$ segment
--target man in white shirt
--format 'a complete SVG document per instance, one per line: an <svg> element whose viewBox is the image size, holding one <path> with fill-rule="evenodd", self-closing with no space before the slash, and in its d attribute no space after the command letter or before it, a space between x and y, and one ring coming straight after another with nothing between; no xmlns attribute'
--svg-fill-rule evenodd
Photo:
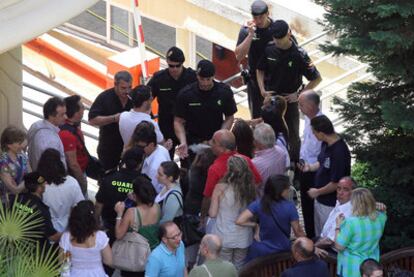
<svg viewBox="0 0 414 277"><path fill-rule="evenodd" d="M333 245L335 238L336 219L341 213L346 218L352 215L352 208L351 201L352 190L356 188L356 183L352 178L347 176L348 177L344 177L338 182L336 194L337 198L336 204L334 208L329 215L328 219L323 227L320 237L316 243L315 246L323 248Z"/></svg>
<svg viewBox="0 0 414 277"><path fill-rule="evenodd" d="M320 98L318 94L312 90L308 90L301 93L299 97L299 109L304 115L304 128L303 139L300 150L300 157L301 163L306 163L311 164L316 163L321 147L321 141L318 140L313 133L310 124L311 119L322 114L319 108ZM314 224L314 200L308 196L307 191L314 186L315 172L300 172L299 178L300 182L301 202L306 234L310 238L315 237Z"/></svg>
<svg viewBox="0 0 414 277"><path fill-rule="evenodd" d="M136 127L139 123L143 121L147 121L153 124L156 133L157 143L162 143L164 140L163 134L161 132L157 122L156 122L150 117L152 99L150 87L144 85L140 85L133 89L129 95L133 105L133 109L131 111L123 112L121 113L119 121L119 130L125 147L129 142L133 134Z"/></svg>
<svg viewBox="0 0 414 277"><path fill-rule="evenodd" d="M150 178L155 189L158 193L162 190L162 185L158 183L157 177L158 170L162 162L171 160L168 150L164 146L157 144L156 135L155 131L152 127L145 124L147 127L140 126L139 131L135 135L136 141L136 145L143 148L146 156L143 162L141 173L146 175ZM138 125L144 125L143 123Z"/></svg>
<svg viewBox="0 0 414 277"><path fill-rule="evenodd" d="M34 172L37 168L37 165L42 154L47 148L52 148L58 150L62 161L66 168L67 168L63 145L59 135L59 126L65 124L66 114L66 107L64 101L57 97L52 97L46 101L43 107L43 113L44 119L35 122L31 126L28 132L28 155L31 168Z"/></svg>

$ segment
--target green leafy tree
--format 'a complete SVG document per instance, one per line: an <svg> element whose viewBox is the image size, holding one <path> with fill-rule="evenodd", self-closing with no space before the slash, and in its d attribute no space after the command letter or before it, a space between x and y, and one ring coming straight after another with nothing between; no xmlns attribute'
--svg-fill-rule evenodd
<svg viewBox="0 0 414 277"><path fill-rule="evenodd" d="M370 66L370 71L375 75L375 81L354 84L348 91L346 101L336 99L340 106L339 111L344 119L346 128L345 135L357 161L352 172L361 185L372 188L378 200L387 204L388 220L382 245L386 251L414 244L414 0L314 0L325 8L325 28L335 33L338 40L321 45L324 51L355 56Z"/></svg>
<svg viewBox="0 0 414 277"><path fill-rule="evenodd" d="M60 264L58 257L57 248L46 248L42 246L35 240L42 235L37 231L43 222L37 215L38 211L32 214L22 212L17 206L16 200L9 208L0 203L0 277L25 277L29 276L36 277L51 277L60 276Z"/></svg>

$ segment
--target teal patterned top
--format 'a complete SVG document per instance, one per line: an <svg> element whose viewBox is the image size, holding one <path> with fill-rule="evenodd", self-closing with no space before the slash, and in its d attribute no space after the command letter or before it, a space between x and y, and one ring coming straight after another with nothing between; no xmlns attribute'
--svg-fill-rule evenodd
<svg viewBox="0 0 414 277"><path fill-rule="evenodd" d="M363 217L352 216L345 219L342 223L336 239L336 243L346 248L338 253L338 263L337 272L338 276L347 277L360 277L359 266L366 258L372 258L378 261L380 256L379 249L379 241L382 236L387 218L386 214L381 212L377 212L378 214L375 220L371 220L370 218L365 216Z"/></svg>

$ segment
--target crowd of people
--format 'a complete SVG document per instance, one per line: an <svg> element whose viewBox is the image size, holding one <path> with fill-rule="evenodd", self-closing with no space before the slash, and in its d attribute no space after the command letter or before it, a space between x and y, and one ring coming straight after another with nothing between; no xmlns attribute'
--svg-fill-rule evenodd
<svg viewBox="0 0 414 277"><path fill-rule="evenodd" d="M215 80L215 65L207 60L199 61L196 70L182 66L186 58L180 48L172 47L166 53L167 68L155 73L149 83L132 88L132 76L124 70L114 75L114 87L104 91L93 102L88 115L90 124L99 127L98 163L105 172L98 179L99 189L93 202L89 200L87 178L92 164L96 166L97 161L89 154L81 127L84 110L81 97L76 95L61 99L53 96L43 106L44 119L33 123L28 132L13 126L6 127L1 136L0 179L1 199L3 203L17 202L23 212L32 213L38 210L37 217L43 221L38 241L48 247L59 247L70 260L69 276L112 276L116 264L111 247L132 232L138 233L147 243L151 253L143 258L145 266L140 272L121 269L121 276L237 276L237 271L250 261L265 255L290 251L297 263L281 276L329 276L327 265L320 257L330 253L338 257L338 277L379 276L379 243L386 221L386 205L376 202L368 188L358 188L351 176L351 156L347 144L335 131L331 120L321 112L319 95L313 90L321 81L320 74L305 51L299 47L287 23L282 20L273 21L269 16L268 6L262 0L255 0L251 7L253 19L241 28L235 52L239 62L247 56L250 73L246 76L251 120L234 119L237 108L230 86ZM299 212L290 197L292 181L299 183L304 226L299 222ZM196 223L193 231L200 235L199 240L190 239L182 221L190 219ZM156 121L151 115L151 103L155 98L159 103L159 112ZM304 132L300 141L299 126L300 111L304 117ZM310 81L306 84L302 82L302 76Z"/></svg>

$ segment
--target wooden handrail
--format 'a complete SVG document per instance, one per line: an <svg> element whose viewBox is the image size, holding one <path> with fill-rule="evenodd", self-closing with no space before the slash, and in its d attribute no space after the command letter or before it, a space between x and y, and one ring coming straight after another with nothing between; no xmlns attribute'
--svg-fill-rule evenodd
<svg viewBox="0 0 414 277"><path fill-rule="evenodd" d="M244 265L239 272L239 277L266 277L279 276L288 268L294 265L295 262L290 252L284 252L269 255L257 258ZM408 247L386 253L381 256L380 261L384 268L385 273L397 268L403 270L414 272L414 247ZM335 255L331 254L329 256L323 259L327 262L329 270L331 276L336 276L337 263L337 259Z"/></svg>

